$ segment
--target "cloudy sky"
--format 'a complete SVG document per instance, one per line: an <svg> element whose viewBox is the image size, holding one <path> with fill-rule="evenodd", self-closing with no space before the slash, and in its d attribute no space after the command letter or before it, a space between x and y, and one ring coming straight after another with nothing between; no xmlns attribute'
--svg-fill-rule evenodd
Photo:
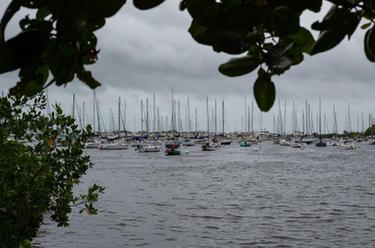
<svg viewBox="0 0 375 248"><path fill-rule="evenodd" d="M216 70L218 66L229 59L229 55L216 53L209 47L198 44L192 39L187 30L191 20L187 12L178 11L179 0L169 0L157 8L147 11L136 10L130 1L113 17L107 20L107 25L97 33L101 50L97 64L91 67L95 77L103 84L97 91L104 120L108 120L111 107L115 112L117 100L120 96L127 101L127 121L129 129L139 129L140 109L140 100L149 97L151 102L152 94L156 93L156 105L160 107L161 116L170 115L170 92L173 87L175 98L181 101L181 116L185 116L186 98L190 96L192 117L195 108L197 108L200 128L204 128L206 121L205 98L209 96L211 109L214 99L225 101L225 108L226 127L231 130L239 130L243 126L241 119L244 115L246 95L248 104L253 100L252 87L256 73L236 78L229 78L222 75ZM332 51L312 57L306 56L305 61L281 76L272 78L277 88L277 98L283 108L286 99L289 124L292 104L294 101L301 116L304 100L308 100L312 105L313 112L317 110L319 97L322 98L323 111L327 116L330 129L332 126L332 104L336 103L339 129L344 129L348 103L350 107L353 130L357 127L357 116L360 120L363 112L366 118L365 125L368 123L368 113L375 113L374 95L375 87L373 80L375 74L374 65L366 60L363 50L363 30L357 30L350 42L345 41ZM77 80L65 87L49 87L50 102L60 102L70 112L73 92L75 93L80 104L85 100L89 110L93 92ZM0 75L0 89L5 91L17 81L17 74L14 72ZM278 103L269 113L263 114L263 127L272 130L272 117L274 112L278 111ZM308 12L303 18L302 23L307 26L321 17ZM14 21L7 31L7 37L13 36L18 27ZM256 128L260 125L259 110L255 110ZM2 12L9 1L1 1L0 10ZM92 115L88 112L88 119Z"/></svg>

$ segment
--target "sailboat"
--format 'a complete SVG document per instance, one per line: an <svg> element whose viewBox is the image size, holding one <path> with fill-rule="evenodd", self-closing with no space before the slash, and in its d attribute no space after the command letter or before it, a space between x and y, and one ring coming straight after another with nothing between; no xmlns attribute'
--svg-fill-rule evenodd
<svg viewBox="0 0 375 248"><path fill-rule="evenodd" d="M137 145L136 150L139 152L143 153L158 152L160 151L160 146L156 144L150 143L144 143L146 144Z"/></svg>
<svg viewBox="0 0 375 248"><path fill-rule="evenodd" d="M216 147L211 141L210 143L210 131L209 124L210 126L209 119L209 113L208 100L208 96L206 99L207 116L207 142L205 142L202 146L202 151L215 151Z"/></svg>
<svg viewBox="0 0 375 248"><path fill-rule="evenodd" d="M180 149L180 144L175 141L174 132L176 127L175 116L175 102L173 94L173 88L171 91L171 97L172 109L171 118L172 134L172 138L173 138L172 142L166 143L165 145L166 149L164 153L167 156L180 155L181 153Z"/></svg>
<svg viewBox="0 0 375 248"><path fill-rule="evenodd" d="M115 142L117 143L104 143L99 145L98 149L103 150L124 150L129 148L129 145L125 143L119 142Z"/></svg>
<svg viewBox="0 0 375 248"><path fill-rule="evenodd" d="M221 145L230 145L232 143L232 139L225 138L225 118L224 113L225 115L224 110L224 101L222 101L222 139L220 141Z"/></svg>
<svg viewBox="0 0 375 248"><path fill-rule="evenodd" d="M319 98L319 142L318 142L314 145L317 147L326 147L327 145L327 143L323 142L321 135L321 98Z"/></svg>

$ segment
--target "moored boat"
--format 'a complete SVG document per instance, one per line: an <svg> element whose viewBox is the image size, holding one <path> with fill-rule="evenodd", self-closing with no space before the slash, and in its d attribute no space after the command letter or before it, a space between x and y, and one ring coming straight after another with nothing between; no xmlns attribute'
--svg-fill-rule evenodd
<svg viewBox="0 0 375 248"><path fill-rule="evenodd" d="M215 151L216 147L215 146L212 142L206 142L206 143L202 145L202 151Z"/></svg>
<svg viewBox="0 0 375 248"><path fill-rule="evenodd" d="M251 145L251 143L246 140L244 140L240 142L240 147L250 147Z"/></svg>
<svg viewBox="0 0 375 248"><path fill-rule="evenodd" d="M124 150L129 148L129 145L124 143L103 143L99 145L98 149L103 150Z"/></svg>

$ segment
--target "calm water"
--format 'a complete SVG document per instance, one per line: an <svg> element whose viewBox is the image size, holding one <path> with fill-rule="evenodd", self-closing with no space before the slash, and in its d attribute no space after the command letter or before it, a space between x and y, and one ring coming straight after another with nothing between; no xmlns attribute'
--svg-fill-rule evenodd
<svg viewBox="0 0 375 248"><path fill-rule="evenodd" d="M50 248L67 247L78 248L107 247L255 247L375 247L375 147L362 143L360 148L354 151L342 150L336 147L318 148L311 146L302 151L287 147L282 147L268 143L263 143L259 151L254 151L253 147L241 149L237 143L213 152L203 152L197 147L188 148L190 154L174 157L165 157L162 153L152 154L140 154L131 149L127 151L89 151L96 165L85 178L82 186L96 182L106 187L106 191L98 204L99 214L95 216L73 213L71 217L70 228L58 228L47 220L34 243L37 247Z"/></svg>

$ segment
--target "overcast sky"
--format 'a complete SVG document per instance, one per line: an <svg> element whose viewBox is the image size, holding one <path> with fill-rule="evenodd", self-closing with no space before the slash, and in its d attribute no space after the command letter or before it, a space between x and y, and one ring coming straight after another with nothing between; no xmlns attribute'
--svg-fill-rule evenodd
<svg viewBox="0 0 375 248"><path fill-rule="evenodd" d="M219 101L224 100L226 105L225 114L227 129L241 129L241 118L244 114L245 94L248 103L253 100L252 87L256 73L236 78L229 78L222 75L216 70L218 66L229 59L229 55L216 53L209 47L198 44L192 39L187 30L191 20L187 12L178 11L179 0L170 0L156 8L148 11L142 11L135 9L130 1L113 17L107 20L106 26L97 33L100 51L98 64L90 67L96 78L104 85L97 90L104 119L109 120L109 108L116 109L116 102L119 96L127 99L128 129L139 128L140 99L152 98L152 94L156 93L156 105L160 107L160 114L164 116L170 113L170 90L174 89L176 99L181 100L181 113L183 117L186 106L186 97L190 95L192 118L195 107L198 107L198 117L201 128L205 127L205 97L209 97L211 109L215 98ZM332 103L336 104L340 129L345 128L345 117L349 103L351 111L352 127L357 128L357 117L364 113L368 124L368 113L375 112L374 98L375 86L373 79L375 74L374 65L367 61L363 51L363 30L357 30L350 42L345 41L332 51L312 57L306 56L304 62L290 70L282 76L273 78L277 89L277 101L281 100L282 108L286 99L288 116L291 111L292 102L295 101L300 116L304 100L308 100L312 105L313 111L317 110L319 96L322 98L323 112L326 113L330 129L332 125ZM91 103L92 91L77 80L65 87L49 87L49 95L52 102L59 101L70 113L72 94L76 94L79 103L86 101L88 105ZM0 89L5 91L17 81L17 72L0 75ZM263 126L272 131L272 114L279 109L276 103L274 107L269 113L263 115ZM309 26L313 21L319 19L318 15L309 13L303 17L302 23ZM14 21L7 31L7 37L12 36L18 28ZM2 13L8 1L0 1L0 10ZM255 116L257 120L255 125L259 128L259 113L257 109Z"/></svg>

